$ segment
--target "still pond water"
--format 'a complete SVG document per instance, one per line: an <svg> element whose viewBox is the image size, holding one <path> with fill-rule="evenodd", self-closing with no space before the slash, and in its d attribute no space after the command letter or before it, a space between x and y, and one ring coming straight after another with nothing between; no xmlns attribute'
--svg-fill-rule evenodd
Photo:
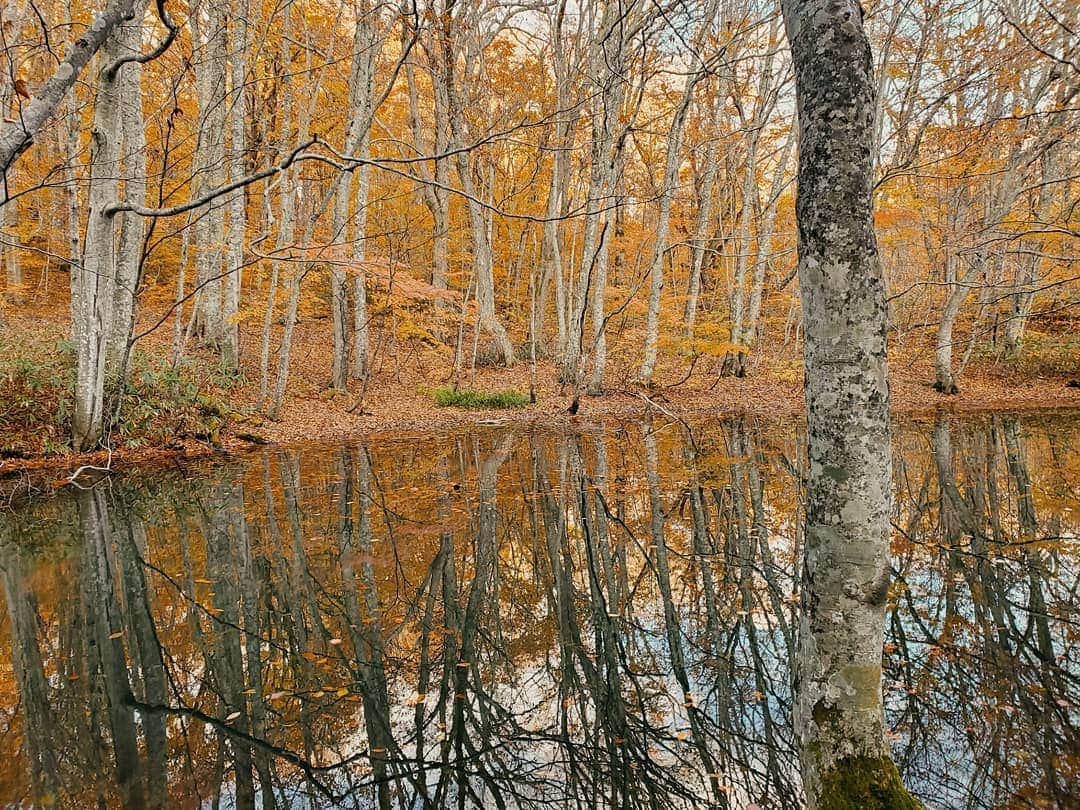
<svg viewBox="0 0 1080 810"><path fill-rule="evenodd" d="M349 807L797 808L800 790L791 714L791 669L799 604L803 435L798 423L743 420L687 428L663 423L578 433L489 430L271 450L230 460L104 480L0 514L0 806L119 807ZM1080 526L1080 413L1049 416L984 416L901 422L896 426L893 579L886 618L884 661L885 712L896 763L910 788L932 808L1076 808L1080 766L1077 530Z"/></svg>

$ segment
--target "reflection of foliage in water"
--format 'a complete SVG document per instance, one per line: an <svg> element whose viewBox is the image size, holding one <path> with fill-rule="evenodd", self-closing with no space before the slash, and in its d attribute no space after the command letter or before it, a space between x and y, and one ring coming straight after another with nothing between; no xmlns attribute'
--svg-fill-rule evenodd
<svg viewBox="0 0 1080 810"><path fill-rule="evenodd" d="M195 805L225 793L242 806L446 806L795 807L799 791L790 718L789 663L794 646L802 442L793 426L735 421L688 436L679 425L582 435L486 433L279 452L171 475L101 484L6 518L0 547L11 667L0 670L2 802L52 796L63 806L88 806L98 798L135 806ZM935 807L1067 806L1066 785L1077 776L1075 626L1067 614L1077 589L1074 421L1000 419L910 425L897 431L894 583L887 621L886 701L896 757L907 782ZM11 539L36 541L20 554Z"/></svg>

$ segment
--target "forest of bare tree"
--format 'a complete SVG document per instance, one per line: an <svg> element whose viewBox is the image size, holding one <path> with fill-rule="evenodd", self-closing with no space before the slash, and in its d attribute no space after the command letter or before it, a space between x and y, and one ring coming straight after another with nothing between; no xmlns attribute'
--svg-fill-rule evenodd
<svg viewBox="0 0 1080 810"><path fill-rule="evenodd" d="M803 335L795 260L796 85L778 4L748 0L501 3L488 0L218 2L5 0L2 7L0 166L4 178L0 228L4 373L13 392L1 415L12 452L42 453L144 442L179 430L165 411L197 412L194 389L233 414L295 422L298 436L351 417L378 414L423 386L483 387L496 366L511 393L547 400L634 390L738 391L726 378L796 383ZM978 392L1035 383L1053 400L1076 375L1077 101L1080 79L1076 7L1066 0L889 0L860 10L872 51L872 196L896 374L953 395L972 374ZM20 405L29 390L48 414ZM216 433L203 412L193 433Z"/></svg>
<svg viewBox="0 0 1080 810"><path fill-rule="evenodd" d="M1076 427L1080 415L1079 246L1080 16L1071 0L408 0L106 0L93 8L63 0L0 0L0 582L6 595L0 630L0 803L10 806L504 808L908 810L1072 807L1080 753L1075 731Z"/></svg>

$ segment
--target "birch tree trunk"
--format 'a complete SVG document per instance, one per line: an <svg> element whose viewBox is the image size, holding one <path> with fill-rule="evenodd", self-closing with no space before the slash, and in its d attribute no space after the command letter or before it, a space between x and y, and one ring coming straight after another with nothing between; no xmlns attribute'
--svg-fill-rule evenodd
<svg viewBox="0 0 1080 810"><path fill-rule="evenodd" d="M194 184L194 197L222 185L225 171L227 33L225 4L209 0L202 0L192 11L189 19L196 48L202 52L195 61L196 88L199 112L198 163L198 182ZM195 330L207 345L220 351L224 340L223 290L225 202L218 198L209 204L205 213L196 221L195 234L197 295L196 299Z"/></svg>
<svg viewBox="0 0 1080 810"><path fill-rule="evenodd" d="M284 317L284 326L278 352L278 371L268 416L275 421L279 418L288 382L293 333L297 321L303 280L313 268L312 263L289 257L291 275L288 300ZM293 164L284 181L286 187L281 195L282 217L282 232L278 247L291 253L298 205L311 197L313 181L302 176L299 165ZM316 72L317 79L306 104L299 108L297 119L297 140L304 143L309 137L315 106L319 98L319 85L322 73ZM327 195L322 204L309 211L301 221L305 224L300 239L300 245L308 245L312 243L315 224L330 199ZM313 75L312 30L307 20L301 20L304 24L304 75ZM290 36L283 37L285 59L289 53ZM287 134L282 134L282 144L286 144Z"/></svg>
<svg viewBox="0 0 1080 810"><path fill-rule="evenodd" d="M950 266L946 272L946 282L950 289L938 326L935 337L935 377L934 388L940 392L952 395L959 391L953 371L952 357L954 325L961 308L968 295L967 273L958 278L955 268L958 258L954 256L946 259Z"/></svg>
<svg viewBox="0 0 1080 810"><path fill-rule="evenodd" d="M107 350L107 375L122 374L134 325L136 300L145 231L145 223L142 217L130 212L118 214L120 230L117 252L114 313ZM146 142L142 106L142 65L137 62L128 62L119 71L119 86L121 130L123 140L122 157L122 173L125 201L140 206L146 203ZM147 0L135 0L134 22L126 22L117 28L123 56L128 57L138 54L141 44L142 22L145 15Z"/></svg>
<svg viewBox="0 0 1080 810"><path fill-rule="evenodd" d="M110 65L123 53L122 33L114 29L101 51L105 67L99 79L91 134L87 225L84 263L78 277L78 308L71 333L78 336L76 368L75 405L73 415L73 450L82 451L96 446L102 435L105 408L104 391L107 346L113 324L115 297L116 246L113 233L114 221L104 210L119 197L121 123L120 76Z"/></svg>
<svg viewBox="0 0 1080 810"><path fill-rule="evenodd" d="M714 195L718 170L718 138L714 136L710 138L707 144L704 160L704 171L697 200L697 214L694 233L691 243L691 262L684 313L684 324L687 337L693 337L701 288L701 281L708 244L708 236L711 224L714 205ZM720 102L716 101L716 106L720 107Z"/></svg>
<svg viewBox="0 0 1080 810"><path fill-rule="evenodd" d="M884 280L873 227L872 188L875 99L872 60L859 5L853 0L783 0L782 9L795 70L799 126L798 247L803 319L809 467L806 514L806 542L795 675L794 719L808 808L851 807L917 808L918 804L904 791L884 736L881 683L883 628L889 580L891 469L886 346L887 309Z"/></svg>
<svg viewBox="0 0 1080 810"><path fill-rule="evenodd" d="M703 64L700 69L687 74L680 102L674 112L667 139L667 150L653 253L650 269L650 292L648 302L646 333L643 361L637 379L641 384L650 385L656 364L662 291L664 286L663 267L667 250L672 203L680 167L683 131L696 86L707 75ZM706 4L702 21L694 39L696 51L710 28L717 5L716 0Z"/></svg>
<svg viewBox="0 0 1080 810"><path fill-rule="evenodd" d="M541 346L545 345L543 334L544 314L549 290L554 286L555 297L556 332L555 355L561 359L566 352L567 333L566 292L561 246L559 238L559 221L569 201L568 186L573 135L578 116L576 109L572 112L568 108L570 67L563 32L565 18L566 0L561 0L550 23L552 31L551 56L555 80L555 113L558 118L555 128L553 159L542 233L540 265L541 269L540 290L530 332Z"/></svg>
<svg viewBox="0 0 1080 810"><path fill-rule="evenodd" d="M368 206L370 187L370 166L364 165L357 170L357 188L355 199L357 210L353 220L353 257L356 263L357 270L353 278L353 289L352 328L353 342L350 375L353 379L361 380L367 377L370 365L369 348L369 320L367 302L366 273L364 267L366 256L366 237ZM366 131L359 153L364 157L368 157L370 140Z"/></svg>
<svg viewBox="0 0 1080 810"><path fill-rule="evenodd" d="M603 300L610 236L606 231L614 218L609 209L617 184L629 122L620 122L627 82L626 62L629 44L641 25L638 2L633 0L626 5L606 4L594 31L587 70L592 87L591 132L591 167L586 201L581 259L570 292L568 330L562 373L563 380L581 386L586 312L590 310L593 323L593 370L590 381L590 391L598 392L602 378L606 351L603 316Z"/></svg>
<svg viewBox="0 0 1080 810"><path fill-rule="evenodd" d="M468 152L460 151L457 156L457 170L462 189L468 200L468 209L470 224L479 326L481 330L491 335L507 367L514 363L514 352L508 333L496 314L495 302L493 258L488 223L484 208L478 197L479 191L474 183ZM459 134L455 133L453 141L454 148L461 149L463 142ZM451 115L452 121L459 114L455 112Z"/></svg>
<svg viewBox="0 0 1080 810"><path fill-rule="evenodd" d="M778 46L771 46L765 55L758 83L753 113L746 125L746 159L743 170L743 180L740 196L741 207L738 230L736 265L730 293L730 350L726 352L721 369L721 376L743 376L745 372L745 358L748 338L747 317L751 292L747 288L747 273L760 262L762 248L760 240L753 264L751 258L754 217L754 201L757 195L758 150L762 134L777 100L773 88L773 62ZM773 31L769 42L779 42L778 31Z"/></svg>
<svg viewBox="0 0 1080 810"><path fill-rule="evenodd" d="M414 67L409 61L404 66L409 97L410 126L412 130L415 150L419 153L425 153L430 148L433 158L433 173L424 162L417 167L422 181L421 191L424 202L432 218L432 286L440 290L447 290L449 269L449 202L448 198L449 158L445 156L449 149L449 116L443 82L432 80L432 126L433 134L429 148L424 133L424 124L421 118L418 91ZM428 56L433 78L437 59L432 57L433 49L428 47ZM403 24L402 29L403 38L411 29Z"/></svg>
<svg viewBox="0 0 1080 810"><path fill-rule="evenodd" d="M986 118L993 123L1011 112L1020 122L1001 167L990 174L982 205L981 230L973 236L978 240L972 251L971 266L984 274L983 284L1000 284L998 273L1004 258L1003 245L1013 236L1006 222L1018 199L1029 167L1052 155L1059 137L1054 130L1064 122L1065 110L1080 90L1076 82L1062 81L1063 76L1057 68L1048 66L1027 86L1018 88L1002 83L993 86L986 102ZM958 389L952 367L953 325L973 284L967 282L975 274L970 270L962 276L958 273L946 281L948 293L936 337L936 373L935 388L946 393L956 393ZM1056 109L1052 115L1020 115L1019 111L1037 111L1056 85L1057 92L1051 101ZM1020 324L1025 320L1024 308L1031 303L1025 299L1030 288L1021 279L1018 285ZM971 124L964 115L962 123Z"/></svg>
<svg viewBox="0 0 1080 810"><path fill-rule="evenodd" d="M275 260L271 264L271 273L268 285L261 340L259 390L256 406L261 409L264 405L269 392L270 345L280 276L288 267L288 262ZM286 6L283 10L283 43L281 56L283 68L281 117L279 151L286 151L292 134L294 114L294 105L289 78L291 67L289 44L291 37L291 8ZM277 253L287 249L293 242L295 227L295 195L296 167L291 167L281 178L281 187L278 194L279 212L279 222L275 244ZM267 199L264 204L268 228L273 224L272 205ZM270 191L269 187L264 194L264 198L268 197Z"/></svg>
<svg viewBox="0 0 1080 810"><path fill-rule="evenodd" d="M766 272L770 264L769 255L775 224L779 199L784 187L784 178L795 138L793 133L788 139L783 148L773 176L769 199L762 214L762 225L757 237L757 248L752 266L752 278L745 320L738 344L746 347L747 351L738 351L735 360L735 376L742 377L746 375L746 361L748 350L752 349L757 338L757 326L760 315Z"/></svg>
<svg viewBox="0 0 1080 810"><path fill-rule="evenodd" d="M226 250L226 272L223 296L221 360L225 368L234 369L238 367L240 357L239 318L245 247L244 241L247 222L245 206L245 190L239 189L227 198L226 207L229 237ZM246 101L248 30L249 0L231 0L230 12L232 29L231 52L229 56L230 84L228 115L230 144L229 169L231 180L237 180L245 175L247 167L247 133L245 121Z"/></svg>
<svg viewBox="0 0 1080 810"><path fill-rule="evenodd" d="M348 375L358 380L366 377L369 363L367 299L363 263L366 258L366 228L371 169L363 164L356 171L356 189L354 193L352 173L339 178L333 216L332 231L334 239L343 239L348 231L350 204L356 208L352 217L351 254L353 261L353 288L351 325L348 316L348 290L345 271L340 264L334 264L331 272L331 300L334 346L331 386L342 389L346 387ZM370 129L373 121L374 83L377 60L385 39L378 29L377 11L363 3L357 10L358 16L354 33L349 84L349 106L346 122L345 153L366 160L370 151ZM349 341L350 333L352 338L351 362Z"/></svg>

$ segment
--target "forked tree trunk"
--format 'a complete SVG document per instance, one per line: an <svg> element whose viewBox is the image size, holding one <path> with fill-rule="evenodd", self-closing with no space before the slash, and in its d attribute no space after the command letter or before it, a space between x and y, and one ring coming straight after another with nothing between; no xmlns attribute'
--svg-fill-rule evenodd
<svg viewBox="0 0 1080 810"><path fill-rule="evenodd" d="M51 118L93 57L107 43L117 25L132 17L133 0L115 0L105 7L73 43L52 75L14 119L0 124L0 180L5 178L6 174L21 154L26 151L39 131ZM7 183L0 182L0 205L6 203Z"/></svg>
<svg viewBox="0 0 1080 810"><path fill-rule="evenodd" d="M420 185L423 200L432 218L432 286L440 290L447 289L449 269L449 202L448 197L449 159L446 155L449 147L449 117L443 83L432 80L432 127L434 131L430 148L426 142L414 67L407 61L404 68L408 90L410 122L414 142L413 147L417 153L432 153L433 173L424 162L417 167L422 181ZM402 25L403 49L404 38L413 32L408 25Z"/></svg>
<svg viewBox="0 0 1080 810"><path fill-rule="evenodd" d="M783 0L782 8L795 71L799 127L799 165L797 205L799 271L803 315L809 470L806 512L806 543L795 676L794 718L808 808L849 807L917 808L919 804L903 789L884 735L881 682L883 631L889 581L891 470L886 343L887 310L885 285L873 227L872 188L875 94L871 53L856 0Z"/></svg>
<svg viewBox="0 0 1080 810"><path fill-rule="evenodd" d="M607 233L607 226L614 218L608 210L615 190L619 157L624 145L620 132L619 115L625 95L626 78L624 69L627 49L627 31L637 6L633 1L628 8L621 8L616 4L605 5L590 46L590 62L587 66L591 80L602 89L593 95L591 109L591 165L585 208L581 255L575 278L570 285L568 329L562 368L562 379L577 386L581 384L586 314L589 310L591 292L594 340L593 352L603 354L603 285L606 281L607 248L611 235ZM602 374L603 362L594 357L594 379L598 369Z"/></svg>
<svg viewBox="0 0 1080 810"><path fill-rule="evenodd" d="M119 74L107 68L122 53L121 34L114 29L102 50L104 66L98 85L90 143L90 161L85 256L82 271L78 274L77 309L72 331L77 336L75 405L73 415L73 449L80 451L95 447L101 439L104 419L104 391L107 345L113 322L115 291L116 248L113 231L114 221L104 210L118 198L121 124L120 85Z"/></svg>
<svg viewBox="0 0 1080 810"><path fill-rule="evenodd" d="M472 74L471 67L474 57L469 45L463 42L459 28L464 22L447 10L435 36L438 46L432 77L435 84L434 93L445 101L448 118L449 147L456 150L455 165L463 195L466 199L470 226L473 270L475 279L478 314L478 327L492 338L507 367L514 363L514 351L508 332L498 317L495 304L494 263L488 220L473 174L472 150L466 149L466 121L462 94L468 92L465 83ZM464 52L464 65L459 71L458 60Z"/></svg>
<svg viewBox="0 0 1080 810"><path fill-rule="evenodd" d="M543 226L540 261L541 275L538 300L532 320L531 329L535 342L544 346L544 319L549 290L554 287L556 326L555 356L561 359L566 351L567 331L566 290L562 252L559 236L559 221L566 212L570 196L568 192L572 138L577 122L577 112L568 112L569 61L566 54L562 30L565 19L566 0L561 0L552 23L552 59L555 78L555 107L559 117L555 127L553 159Z"/></svg>

